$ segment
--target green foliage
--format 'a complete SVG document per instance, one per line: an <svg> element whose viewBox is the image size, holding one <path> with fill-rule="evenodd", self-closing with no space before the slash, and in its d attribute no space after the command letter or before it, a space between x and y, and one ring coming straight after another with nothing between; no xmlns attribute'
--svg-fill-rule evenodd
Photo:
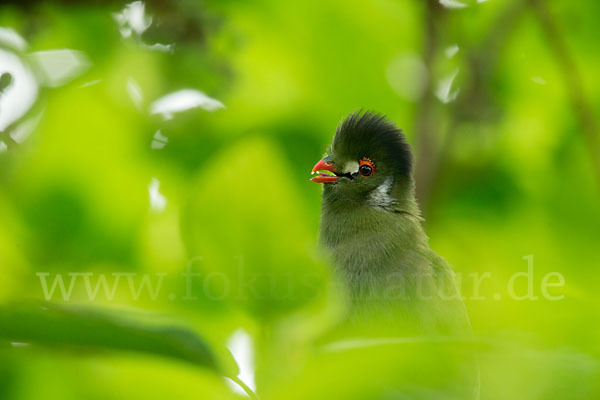
<svg viewBox="0 0 600 400"><path fill-rule="evenodd" d="M110 350L143 352L156 355L170 357L219 371L215 357L208 345L192 333L181 328L135 325L125 320L121 321L111 316L92 309L59 307L54 304L35 305L10 304L3 307L0 312L1 339L15 343L23 343L56 347L74 348L86 351Z"/></svg>
<svg viewBox="0 0 600 400"><path fill-rule="evenodd" d="M474 345L480 354L482 399L583 399L600 397L600 323L597 317L598 294L599 161L600 53L598 49L598 2L547 4L542 1L462 1L466 8L444 8L434 1L205 1L147 1L146 12L155 17L145 33L122 38L113 16L125 6L116 2L12 2L0 6L0 27L10 27L28 42L20 51L1 41L0 49L14 53L34 71L34 52L67 48L84 52L90 68L64 85L40 87L36 103L22 119L0 133L0 398L38 399L159 398L239 398L221 378L238 374L226 346L240 328L252 337L258 391L262 398L437 398L447 394L444 359L461 359ZM417 155L417 184L432 248L455 266L476 338L461 344L428 338L331 350L344 307L340 288L332 287L328 261L316 249L321 188L308 180L311 167L322 155L342 117L360 108L384 113L403 128ZM197 89L227 106L211 113L200 107L173 114L171 119L150 112L154 100L183 88ZM523 297L532 286L534 300L519 300L509 294L510 277L528 270L528 255L533 255L533 276L514 280L514 293ZM551 301L541 291L545 275L559 272L565 285L547 288ZM0 101L14 83L2 74ZM154 43L175 44L170 52L148 48ZM437 89L458 71L445 94ZM360 335L347 327L342 336ZM16 135L30 125L29 135Z"/></svg>

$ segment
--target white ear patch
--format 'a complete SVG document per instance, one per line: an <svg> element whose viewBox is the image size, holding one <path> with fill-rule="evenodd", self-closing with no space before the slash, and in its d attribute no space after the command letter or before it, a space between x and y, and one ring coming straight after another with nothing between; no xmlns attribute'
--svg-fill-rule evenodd
<svg viewBox="0 0 600 400"><path fill-rule="evenodd" d="M393 177L387 177L383 183L370 193L367 200L367 204L374 207L378 207L385 208L389 207L393 204L394 200L390 195L390 190L392 186L393 182Z"/></svg>
<svg viewBox="0 0 600 400"><path fill-rule="evenodd" d="M346 173L353 174L358 173L359 165L360 164L356 161L349 161L344 165L342 169L342 173Z"/></svg>

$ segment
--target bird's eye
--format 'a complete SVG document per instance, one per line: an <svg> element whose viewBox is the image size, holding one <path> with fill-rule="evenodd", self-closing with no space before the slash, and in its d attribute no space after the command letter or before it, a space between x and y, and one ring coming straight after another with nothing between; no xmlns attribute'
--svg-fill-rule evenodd
<svg viewBox="0 0 600 400"><path fill-rule="evenodd" d="M371 160L367 158L363 158L359 163L359 171L358 171L361 176L366 177L371 176L375 171L375 167Z"/></svg>
<svg viewBox="0 0 600 400"><path fill-rule="evenodd" d="M365 176L370 176L372 173L372 168L368 165L362 165L361 167L360 165L359 171L360 175Z"/></svg>

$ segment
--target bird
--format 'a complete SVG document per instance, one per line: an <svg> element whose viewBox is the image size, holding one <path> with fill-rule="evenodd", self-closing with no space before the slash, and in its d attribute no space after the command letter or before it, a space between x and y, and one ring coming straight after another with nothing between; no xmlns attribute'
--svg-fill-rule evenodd
<svg viewBox="0 0 600 400"><path fill-rule="evenodd" d="M336 277L348 299L347 321L353 326L360 326L358 332L374 336L394 334L404 336L469 338L472 333L471 325L450 264L430 248L423 226L423 219L416 198L412 151L402 130L383 115L368 111L350 113L338 126L325 155L312 169L312 181L323 185L319 234L319 244L330 258ZM473 393L478 392L478 370L465 379Z"/></svg>

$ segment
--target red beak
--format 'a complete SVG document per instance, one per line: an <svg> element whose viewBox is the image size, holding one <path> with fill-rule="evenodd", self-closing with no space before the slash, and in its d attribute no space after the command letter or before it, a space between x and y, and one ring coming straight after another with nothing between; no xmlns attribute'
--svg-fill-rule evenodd
<svg viewBox="0 0 600 400"><path fill-rule="evenodd" d="M327 171L331 172L335 174L335 171L332 164L322 159L314 166L311 172L312 174L316 173L319 175L312 178L311 179L312 182L321 183L332 183L337 181L338 177L334 175L329 174L319 171Z"/></svg>

